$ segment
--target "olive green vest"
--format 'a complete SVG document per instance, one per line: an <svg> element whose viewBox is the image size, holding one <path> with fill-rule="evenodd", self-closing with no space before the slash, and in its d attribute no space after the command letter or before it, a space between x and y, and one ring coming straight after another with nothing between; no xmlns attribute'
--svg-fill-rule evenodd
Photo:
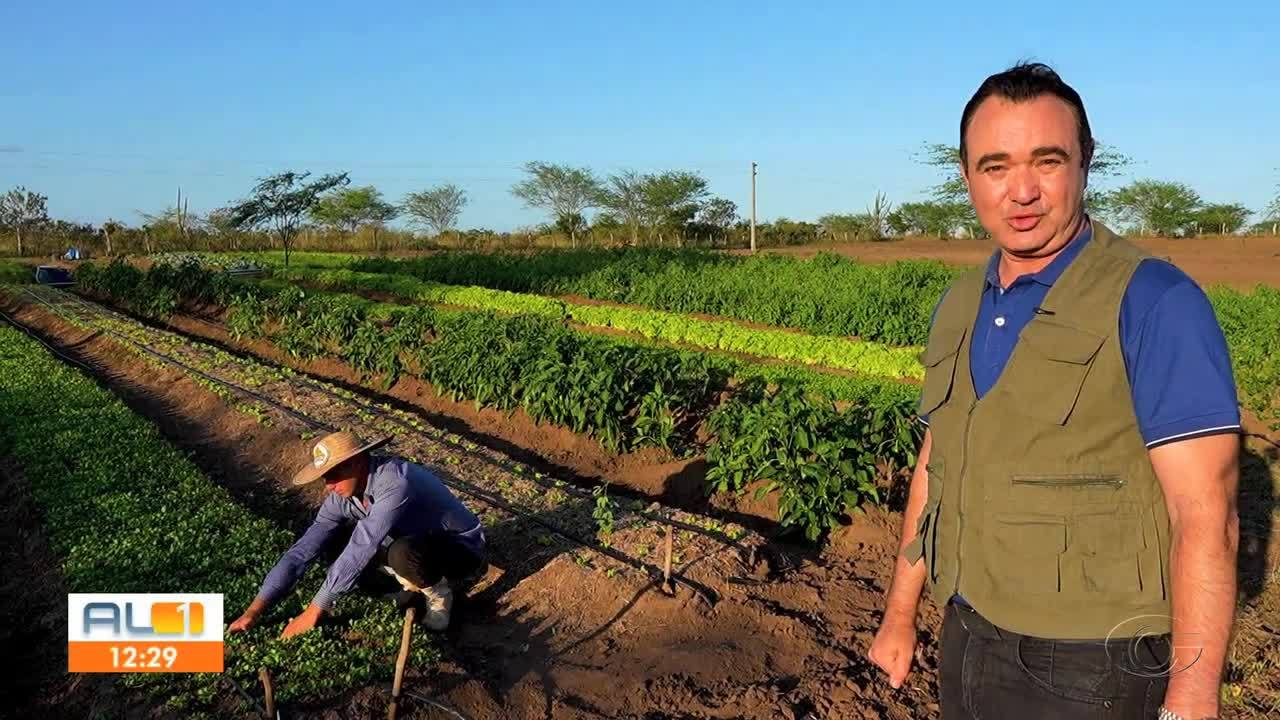
<svg viewBox="0 0 1280 720"><path fill-rule="evenodd" d="M1094 221L1093 236L1052 287L1033 319L1025 326L998 381L978 400L970 373L970 341L985 284L984 270L969 272L955 282L940 305L922 360L927 369L919 409L929 417L933 445L928 462L928 501L906 558L913 563L923 556L935 601L943 604L956 591L995 625L1018 633L1056 639L1088 639L1170 632L1169 521L1163 495L1138 427L1119 336L1119 310L1126 288L1144 253Z"/></svg>

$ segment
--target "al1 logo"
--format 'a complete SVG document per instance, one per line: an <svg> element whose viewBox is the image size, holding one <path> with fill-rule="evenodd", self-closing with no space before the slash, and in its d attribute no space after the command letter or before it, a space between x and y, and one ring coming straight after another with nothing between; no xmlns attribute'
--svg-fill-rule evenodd
<svg viewBox="0 0 1280 720"><path fill-rule="evenodd" d="M224 668L223 635L223 598L221 594L96 593L68 595L68 672L222 672Z"/></svg>

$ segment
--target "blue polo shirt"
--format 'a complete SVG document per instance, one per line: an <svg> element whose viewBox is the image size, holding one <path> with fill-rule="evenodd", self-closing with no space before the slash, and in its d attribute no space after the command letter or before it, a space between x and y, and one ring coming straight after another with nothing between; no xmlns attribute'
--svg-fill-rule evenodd
<svg viewBox="0 0 1280 720"><path fill-rule="evenodd" d="M1226 341L1207 296L1191 278L1169 262L1149 257L1138 265L1121 302L1119 332L1133 403L1141 433L1148 448L1175 441L1219 433L1238 432L1241 423L1235 383ZM1000 253L994 253L987 265L985 287L973 332L970 350L971 379L979 399L995 384L1013 351L1021 331L1031 319L1053 285L1093 236L1089 223L1043 270L1016 278L1007 288L1001 286L998 270Z"/></svg>

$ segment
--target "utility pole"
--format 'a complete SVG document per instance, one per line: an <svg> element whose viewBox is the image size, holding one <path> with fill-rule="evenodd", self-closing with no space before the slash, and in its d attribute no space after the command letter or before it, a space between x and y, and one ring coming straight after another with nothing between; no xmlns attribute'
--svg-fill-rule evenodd
<svg viewBox="0 0 1280 720"><path fill-rule="evenodd" d="M751 214L750 237L750 250L753 255L756 251L756 185L757 163L752 160L751 167Z"/></svg>

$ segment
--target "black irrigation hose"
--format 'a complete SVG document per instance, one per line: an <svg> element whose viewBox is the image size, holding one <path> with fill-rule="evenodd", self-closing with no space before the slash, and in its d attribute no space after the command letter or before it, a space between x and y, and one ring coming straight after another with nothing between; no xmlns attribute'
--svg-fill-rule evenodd
<svg viewBox="0 0 1280 720"><path fill-rule="evenodd" d="M408 431L422 436L436 443L444 442L427 435L410 423L366 401L346 397L333 391L322 383L305 373L295 372L295 377L305 382L314 389L332 399L349 405L353 405L396 424ZM720 534L692 524L640 510L632 510L636 515L652 521L669 524L676 528L695 533L724 544L732 546L740 550L744 549L741 543ZM118 319L137 322L109 308L92 305L76 294L67 292L67 296L91 312L113 315ZM572 485L558 488L535 477L526 478L546 489L561 489L584 498L592 496L589 492ZM463 452L477 458L492 462L484 456L462 448ZM252 396L263 402L272 402L256 394Z"/></svg>
<svg viewBox="0 0 1280 720"><path fill-rule="evenodd" d="M159 360L205 379L260 402L274 406L279 410L314 429L335 429L267 398L251 390L232 384L210 375L163 354L116 331L107 328L97 327L95 329L129 344ZM65 319L71 319L48 302L32 293L31 296Z"/></svg>
<svg viewBox="0 0 1280 720"><path fill-rule="evenodd" d="M451 487L474 498L529 521L569 540L644 572L652 578L662 577L662 568L644 562L560 528L489 494L470 484L451 477L441 477L442 481ZM97 329L138 348L160 360L225 387L230 390L244 394L281 411L315 429L335 430L335 428L289 408L278 402L230 382L210 375L152 349L117 332L103 328ZM715 592L704 585L673 572L672 579L686 585L710 605L714 605ZM32 293L34 298L65 319L69 319L54 306ZM347 398L335 397L350 402ZM85 307L92 309L86 302Z"/></svg>
<svg viewBox="0 0 1280 720"><path fill-rule="evenodd" d="M77 366L85 372L92 374L92 369L84 363L61 352L32 331L32 330L20 322L6 314L0 311L0 317L10 325L24 333L44 346L46 350L67 363Z"/></svg>

